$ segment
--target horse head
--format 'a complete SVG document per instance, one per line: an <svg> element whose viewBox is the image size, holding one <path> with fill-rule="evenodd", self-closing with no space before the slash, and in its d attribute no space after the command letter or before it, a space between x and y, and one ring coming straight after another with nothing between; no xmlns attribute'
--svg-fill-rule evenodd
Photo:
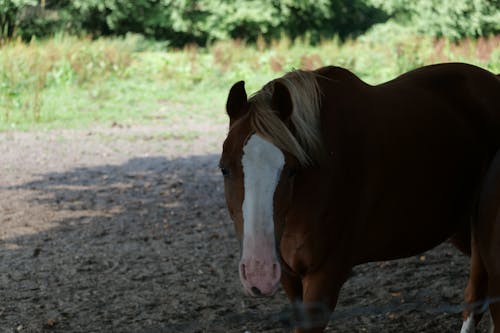
<svg viewBox="0 0 500 333"><path fill-rule="evenodd" d="M294 113L298 113L290 92L292 86L285 81L274 80L248 100L243 81L236 83L230 90L226 107L230 120L230 129L223 146L223 151L220 161L220 168L224 178L226 202L241 245L241 259L239 263L239 276L245 290L251 296L270 296L278 289L281 273L280 254L279 245L287 214L292 202L294 179L303 166L308 163L308 158L297 135L297 125L300 121L292 117Z"/></svg>

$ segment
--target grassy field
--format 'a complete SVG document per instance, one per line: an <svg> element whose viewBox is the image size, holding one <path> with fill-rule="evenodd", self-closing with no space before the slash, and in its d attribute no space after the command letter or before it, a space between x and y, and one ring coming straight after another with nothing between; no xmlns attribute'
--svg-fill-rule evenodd
<svg viewBox="0 0 500 333"><path fill-rule="evenodd" d="M254 45L246 45L239 41L218 42L206 48L191 46L179 50L167 49L162 43L146 41L139 36L130 35L125 38L91 40L62 36L43 41L33 41L28 44L13 40L0 48L0 131L80 127L87 127L98 123L104 125L161 122L169 124L182 124L187 119L203 122L225 123L224 106L226 95L232 83L244 79L250 92L255 91L268 81L294 68L311 69L330 64L346 67L368 82L374 84L390 79L401 73L426 64L451 61L461 61L475 64L500 74L500 36L474 40L465 40L455 45L447 41L403 34L387 34L382 31L373 31L357 39L341 43L337 40L325 40L315 47L299 40L293 43L286 38L270 43L259 41Z"/></svg>

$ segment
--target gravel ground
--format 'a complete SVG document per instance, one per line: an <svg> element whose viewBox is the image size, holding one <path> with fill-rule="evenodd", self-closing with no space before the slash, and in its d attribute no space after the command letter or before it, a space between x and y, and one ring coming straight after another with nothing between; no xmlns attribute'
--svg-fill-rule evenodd
<svg viewBox="0 0 500 333"><path fill-rule="evenodd" d="M219 149L225 133L225 127L198 127L200 135L187 139L166 136L167 127L158 125L123 127L116 124L109 128L102 127L90 130L55 130L44 132L23 132L0 133L0 332L289 332L287 301L281 291L273 299L252 299L243 295L237 274L238 246L224 203L222 181L217 168ZM468 260L447 244L419 256L397 261L373 263L357 267L342 291L338 308L327 332L459 332L461 324L456 305L460 305L468 271Z"/></svg>

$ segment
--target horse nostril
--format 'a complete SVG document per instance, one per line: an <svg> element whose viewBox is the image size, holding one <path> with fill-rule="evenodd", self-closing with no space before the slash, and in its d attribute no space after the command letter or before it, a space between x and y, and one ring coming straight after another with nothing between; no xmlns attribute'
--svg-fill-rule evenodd
<svg viewBox="0 0 500 333"><path fill-rule="evenodd" d="M257 296L261 296L262 294L260 290L261 289L259 289L256 287L252 287L251 290L253 294Z"/></svg>
<svg viewBox="0 0 500 333"><path fill-rule="evenodd" d="M273 278L276 278L277 277L277 273L278 269L277 264L273 264L272 268Z"/></svg>

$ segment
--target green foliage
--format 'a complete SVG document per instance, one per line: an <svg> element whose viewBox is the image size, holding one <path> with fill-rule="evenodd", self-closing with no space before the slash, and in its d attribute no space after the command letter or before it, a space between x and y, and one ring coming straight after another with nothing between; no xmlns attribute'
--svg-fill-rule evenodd
<svg viewBox="0 0 500 333"><path fill-rule="evenodd" d="M397 24L414 27L421 34L457 40L466 37L477 37L500 33L500 0L423 0L419 1L407 0L214 0L19 0L0 0L0 31L3 39L19 36L28 41L34 36L39 38L53 35L61 31L77 35L105 36L138 33L150 38L167 41L170 45L179 47L192 43L206 45L218 40L237 39L254 42L261 36L268 41L285 35L292 39L305 38L313 44L338 35L342 40L358 36L377 23L384 22L391 16Z"/></svg>
<svg viewBox="0 0 500 333"><path fill-rule="evenodd" d="M312 42L319 42L321 38L328 38L335 35L345 38L358 35L372 25L385 19L385 13L368 5L365 0L284 0L280 1L256 0L121 0L56 0L52 1L34 0L2 0L0 8L9 12L9 21L12 26L10 37L15 32L25 40L29 40L32 36L41 37L50 36L59 31L63 31L78 35L85 33L93 36L124 35L129 32L142 34L148 38L167 40L172 46L181 46L191 43L205 45L216 40L237 39L255 42L260 35L268 41L286 35L292 38L305 37Z"/></svg>
<svg viewBox="0 0 500 333"><path fill-rule="evenodd" d="M190 43L205 44L216 40L239 39L254 41L261 35L269 40L280 37L283 33L293 38L309 35L315 42L322 36L331 36L337 34L343 37L364 31L375 21L382 19L381 12L368 6L362 1L332 0L308 1L290 0L283 1L249 0L214 1L208 0L162 0L158 1L144 0L129 2L110 0L104 2L96 0L87 1L75 0L72 4L73 17L93 18L81 21L81 28L95 34L123 34L129 31L143 34L147 37L169 40L172 45L179 46Z"/></svg>
<svg viewBox="0 0 500 333"><path fill-rule="evenodd" d="M3 40L11 38L14 36L15 29L21 19L22 10L27 6L32 6L36 5L37 0L0 0L0 40Z"/></svg>
<svg viewBox="0 0 500 333"><path fill-rule="evenodd" d="M401 24L413 26L418 31L423 34L438 37L445 37L454 40L458 40L467 37L477 37L500 33L500 0L473 0L469 1L457 0L424 0L420 1L404 0L370 0L372 4L384 10Z"/></svg>

